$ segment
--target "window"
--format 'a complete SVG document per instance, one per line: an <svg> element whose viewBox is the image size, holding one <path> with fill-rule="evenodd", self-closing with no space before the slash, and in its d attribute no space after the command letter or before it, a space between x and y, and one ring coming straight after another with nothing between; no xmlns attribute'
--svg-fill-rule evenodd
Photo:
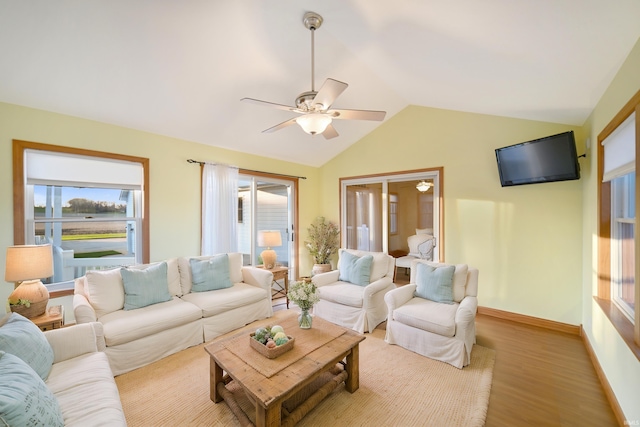
<svg viewBox="0 0 640 427"><path fill-rule="evenodd" d="M45 281L52 291L72 289L72 280L83 275L88 268L98 269L137 263L148 262L148 218L146 192L148 188L148 159L20 141L14 141L14 244L51 244L54 252L54 275Z"/></svg>
<svg viewBox="0 0 640 427"><path fill-rule="evenodd" d="M392 193L389 196L389 233L392 235L396 235L398 232L398 194Z"/></svg>
<svg viewBox="0 0 640 427"><path fill-rule="evenodd" d="M616 178L611 181L611 205L612 209L611 220L611 289L612 300L633 324L634 320L635 296L635 173L630 173Z"/></svg>
<svg viewBox="0 0 640 427"><path fill-rule="evenodd" d="M628 346L640 360L640 313L636 308L640 299L640 293L636 285L637 279L635 256L639 244L635 235L635 217L637 197L637 164L636 147L640 146L640 135L636 132L637 126L636 121L640 112L640 90L632 98L613 119L598 136L598 175L600 182L598 193L598 285L595 299Z"/></svg>

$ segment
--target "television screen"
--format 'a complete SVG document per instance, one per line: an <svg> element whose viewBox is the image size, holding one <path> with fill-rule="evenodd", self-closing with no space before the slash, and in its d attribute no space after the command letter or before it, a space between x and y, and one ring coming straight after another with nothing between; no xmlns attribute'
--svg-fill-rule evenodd
<svg viewBox="0 0 640 427"><path fill-rule="evenodd" d="M580 172L573 131L567 132L513 145L501 148L495 150L501 183L502 187L529 184L570 180L576 180L580 178Z"/></svg>

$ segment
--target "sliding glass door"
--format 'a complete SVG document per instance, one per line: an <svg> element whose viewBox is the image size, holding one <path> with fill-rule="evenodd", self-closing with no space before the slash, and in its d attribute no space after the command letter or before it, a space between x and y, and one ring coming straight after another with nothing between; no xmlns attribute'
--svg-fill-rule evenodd
<svg viewBox="0 0 640 427"><path fill-rule="evenodd" d="M396 255L402 255L408 252L407 238L419 232L434 235L436 239L436 247L434 251L434 262L442 259L441 213L442 209L442 168L420 171L402 172L381 176L342 178L341 183L341 211L342 247L368 251L381 251ZM427 183L421 186L417 187L417 183Z"/></svg>
<svg viewBox="0 0 640 427"><path fill-rule="evenodd" d="M281 238L281 245L271 247L277 254L277 264L289 268L290 277L296 277L295 267L296 261L293 238L295 211L295 186L293 182L285 179L270 178L241 174L239 177L238 196L238 249L243 255L244 265L262 265L260 254L266 247L258 247L258 238L260 231L278 231Z"/></svg>

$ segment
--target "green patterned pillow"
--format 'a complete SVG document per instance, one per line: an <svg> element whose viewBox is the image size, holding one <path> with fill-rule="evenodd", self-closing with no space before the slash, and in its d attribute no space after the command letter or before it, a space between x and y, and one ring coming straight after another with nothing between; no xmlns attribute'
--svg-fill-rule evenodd
<svg viewBox="0 0 640 427"><path fill-rule="evenodd" d="M64 420L58 402L53 394L34 370L20 358L4 351L0 351L0 424L10 426L45 426L50 427L64 426Z"/></svg>
<svg viewBox="0 0 640 427"><path fill-rule="evenodd" d="M417 287L415 292L415 296L437 302L449 304L453 304L453 274L456 266L445 266L435 268L429 265L422 263L417 263L416 268L416 283Z"/></svg>
<svg viewBox="0 0 640 427"><path fill-rule="evenodd" d="M47 380L54 358L54 352L42 331L32 322L28 319L17 313L11 313L4 317L0 322L0 349L18 357L31 367L43 380Z"/></svg>
<svg viewBox="0 0 640 427"><path fill-rule="evenodd" d="M171 296L168 290L167 267L167 262L162 262L142 270L122 268L121 271L125 293L124 306L124 310L130 310L140 308L154 304L171 300Z"/></svg>
<svg viewBox="0 0 640 427"><path fill-rule="evenodd" d="M370 284L371 270L373 259L373 255L366 255L359 257L346 251L343 251L340 256L339 265L339 280L349 282L361 286L366 286Z"/></svg>
<svg viewBox="0 0 640 427"><path fill-rule="evenodd" d="M192 292L199 292L229 288L233 285L230 278L229 261L228 254L220 254L207 259L200 260L194 259L189 259L192 275Z"/></svg>

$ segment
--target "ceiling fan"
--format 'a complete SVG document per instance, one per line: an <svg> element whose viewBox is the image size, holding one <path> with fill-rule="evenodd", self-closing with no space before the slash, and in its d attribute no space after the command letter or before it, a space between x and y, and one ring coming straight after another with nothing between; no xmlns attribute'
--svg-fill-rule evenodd
<svg viewBox="0 0 640 427"><path fill-rule="evenodd" d="M250 98L242 98L241 101L250 102L256 104L293 112L301 115L262 131L266 133L273 132L297 123L306 132L312 135L321 134L327 139L336 138L338 134L332 123L333 119L348 120L361 120L382 121L386 115L385 111L342 109L334 109L330 108L337 97L348 87L347 83L328 78L317 92L315 91L314 80L314 32L321 26L323 19L320 15L314 12L306 12L303 18L303 23L311 32L311 90L300 94L295 100L296 107Z"/></svg>

